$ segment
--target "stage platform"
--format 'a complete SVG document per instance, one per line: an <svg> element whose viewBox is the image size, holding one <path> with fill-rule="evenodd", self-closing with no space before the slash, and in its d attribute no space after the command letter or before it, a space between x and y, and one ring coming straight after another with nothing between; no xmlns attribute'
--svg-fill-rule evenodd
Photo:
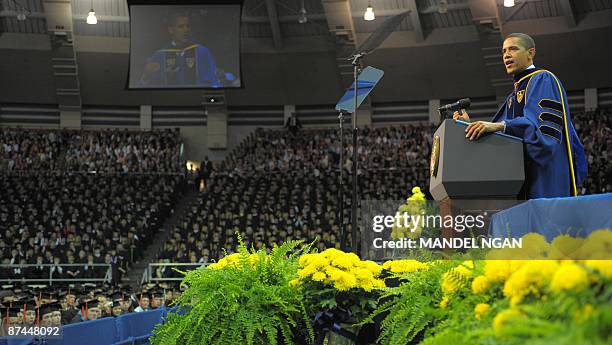
<svg viewBox="0 0 612 345"><path fill-rule="evenodd" d="M607 193L575 197L559 198L546 198L529 200L521 204L497 213L492 216L490 227L490 234L494 237L505 238L509 237L516 238L531 232L541 233L550 242L557 236L563 234L585 237L595 230L604 229L612 229L612 193Z"/></svg>

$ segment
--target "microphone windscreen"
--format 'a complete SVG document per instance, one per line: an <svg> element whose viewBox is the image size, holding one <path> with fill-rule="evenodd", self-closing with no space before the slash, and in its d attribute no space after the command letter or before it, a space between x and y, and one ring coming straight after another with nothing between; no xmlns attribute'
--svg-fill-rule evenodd
<svg viewBox="0 0 612 345"><path fill-rule="evenodd" d="M460 99L458 102L460 106L461 109L466 109L470 107L471 103L471 102L470 98L463 98L465 99Z"/></svg>

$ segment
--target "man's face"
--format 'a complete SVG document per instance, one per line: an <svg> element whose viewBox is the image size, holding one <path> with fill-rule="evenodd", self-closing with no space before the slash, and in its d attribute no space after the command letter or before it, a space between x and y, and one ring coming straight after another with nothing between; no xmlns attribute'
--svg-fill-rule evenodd
<svg viewBox="0 0 612 345"><path fill-rule="evenodd" d="M36 319L36 314L35 312L31 310L27 310L26 313L26 323L29 324L33 324Z"/></svg>
<svg viewBox="0 0 612 345"><path fill-rule="evenodd" d="M61 324L61 312L59 311L54 311L51 315L51 325L54 326L60 326Z"/></svg>
<svg viewBox="0 0 612 345"><path fill-rule="evenodd" d="M188 37L190 32L189 17L186 16L182 17L176 17L173 25L169 27L169 31L171 36L174 41L179 42L185 42Z"/></svg>
<svg viewBox="0 0 612 345"><path fill-rule="evenodd" d="M42 320L42 324L43 326L47 326L51 325L51 313L47 313L49 314L44 314Z"/></svg>
<svg viewBox="0 0 612 345"><path fill-rule="evenodd" d="M140 305L143 309L149 307L149 298L147 297L142 297Z"/></svg>
<svg viewBox="0 0 612 345"><path fill-rule="evenodd" d="M159 296L157 296L155 297L155 301L157 305L158 306L162 306L164 301L163 302L163 297Z"/></svg>
<svg viewBox="0 0 612 345"><path fill-rule="evenodd" d="M97 307L95 307L89 309L89 315L88 315L90 320L96 320L100 318L101 316L101 309Z"/></svg>
<svg viewBox="0 0 612 345"><path fill-rule="evenodd" d="M535 48L526 49L519 38L513 37L504 40L502 54L503 61L507 74L511 75L515 75L523 71L533 63L533 59L535 55Z"/></svg>

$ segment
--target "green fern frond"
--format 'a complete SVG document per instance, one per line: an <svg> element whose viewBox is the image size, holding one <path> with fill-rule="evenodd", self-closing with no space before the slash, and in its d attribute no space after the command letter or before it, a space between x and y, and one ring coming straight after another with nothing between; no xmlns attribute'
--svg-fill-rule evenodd
<svg viewBox="0 0 612 345"><path fill-rule="evenodd" d="M240 245L237 251L240 257L237 266L229 265L222 269L213 269L205 268L186 272L181 285L189 287L176 301L176 305L187 307L187 312L181 316L171 313L166 323L155 327L152 343L156 345L245 344L259 345L277 344L280 339L286 344L294 344L294 335L300 329L306 329L309 344L314 341L314 332L304 305L303 296L299 289L291 288L287 283L297 275L298 263L297 253L302 250L300 241L290 241L279 246L275 246L269 254L262 250L249 252L237 233ZM259 260L248 260L251 255L259 256Z"/></svg>

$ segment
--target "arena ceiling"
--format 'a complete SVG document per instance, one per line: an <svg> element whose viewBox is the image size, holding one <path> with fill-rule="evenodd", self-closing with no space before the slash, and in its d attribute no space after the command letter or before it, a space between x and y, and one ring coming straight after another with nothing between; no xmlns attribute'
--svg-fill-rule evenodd
<svg viewBox="0 0 612 345"><path fill-rule="evenodd" d="M532 20L554 17L566 17L573 25L590 12L612 10L612 0L587 0L581 1L559 0L516 0L516 5L510 9L501 6L502 0L350 0L346 8L353 20L353 29L355 33L369 33L375 30L387 17L404 11L416 9L416 14L406 18L397 30L421 32L426 36L428 31L443 28L450 28L477 25L482 19L476 10L497 2L496 13L489 13L502 23L511 21ZM242 19L243 25L241 36L251 38L273 38L282 45L283 38L327 35L330 30L329 23L348 13L339 13L326 4L346 1L326 0L245 0ZM87 25L84 20L93 3L89 0L72 0L72 14L74 35L114 37L129 37L129 20L126 0L94 0L93 5L98 17L98 25ZM43 4L44 0L1 0L0 5L0 32L43 34L48 32ZM373 5L377 18L370 22L363 20L363 14L369 2ZM303 24L298 23L302 6L306 11L307 22ZM27 20L17 20L18 14L25 9Z"/></svg>
<svg viewBox="0 0 612 345"><path fill-rule="evenodd" d="M505 8L502 0L244 0L242 16L242 50L247 89L228 92L241 102L270 103L272 99L289 104L330 102L351 81L352 70L345 58L390 16L407 11L411 12L382 46L384 52L366 56L366 63L384 68L388 73L375 96L388 101L433 97L448 98L464 91L470 96L506 95L510 82L501 65L500 42L504 34L518 31L537 36L543 52L540 60L569 81L574 89L591 87L612 86L612 74L604 57L612 53L612 48L600 43L612 37L612 0L515 0L515 7ZM105 103L117 100L119 95L108 93L108 89L123 89L129 44L129 15L126 0L0 0L0 50L6 49L0 55L0 71L18 75L9 76L9 83L0 89L7 100L28 101L37 97L21 96L30 89L25 81L22 88L7 86L29 78L58 96L52 100L77 107L84 102ZM62 65L45 61L58 61L54 49L60 43L74 50L74 60ZM66 70L75 75L70 86L60 87L54 78ZM87 25L85 20L92 3L98 18L98 25ZM374 8L377 20L365 21L362 16L369 2ZM58 14L45 12L49 5L60 3L67 9ZM315 66L317 71L316 81L300 71ZM575 68L576 61L593 69L582 73ZM159 98L142 101L130 93L131 102L156 102ZM15 67L15 55L23 60L19 68ZM307 19L305 23L297 22L304 11ZM313 90L321 90L319 96L307 95ZM578 49L559 49L560 44ZM24 21L16 18L23 13L27 14ZM334 85L323 89L312 85ZM287 89L295 92L287 97Z"/></svg>

